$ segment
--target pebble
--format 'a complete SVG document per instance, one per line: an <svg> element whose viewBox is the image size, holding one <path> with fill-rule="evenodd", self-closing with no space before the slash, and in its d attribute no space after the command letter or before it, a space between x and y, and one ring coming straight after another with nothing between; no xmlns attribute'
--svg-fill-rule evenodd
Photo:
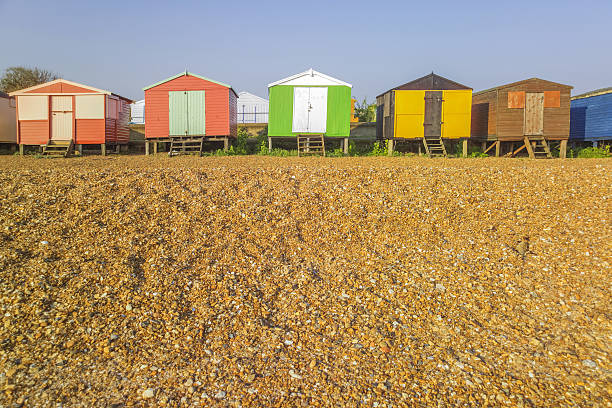
<svg viewBox="0 0 612 408"><path fill-rule="evenodd" d="M415 157L287 158L265 157L156 157L114 155L53 160L6 156L0 157L0 269L5 278L0 285L0 406L24 405L111 406L119 400L127 406L150 405L315 406L500 406L588 406L607 400L609 355L609 289L612 279L607 237L611 236L612 160L427 159ZM516 248L521 241L530 243L522 257ZM144 400L148 384L153 395Z"/></svg>
<svg viewBox="0 0 612 408"><path fill-rule="evenodd" d="M153 398L155 393L154 390L155 389L149 388L142 393L142 397L146 399L148 399Z"/></svg>

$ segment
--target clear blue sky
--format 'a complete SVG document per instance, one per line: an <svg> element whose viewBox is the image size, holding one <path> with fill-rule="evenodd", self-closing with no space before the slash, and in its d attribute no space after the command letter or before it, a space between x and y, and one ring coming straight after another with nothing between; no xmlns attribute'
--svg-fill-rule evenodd
<svg viewBox="0 0 612 408"><path fill-rule="evenodd" d="M142 88L186 69L231 85L238 91L245 90L267 97L267 84L311 67L353 84L353 96L372 100L379 93L433 71L478 90L535 76L575 86L573 94L612 85L612 1L519 0L511 1L328 1L311 0L307 2L277 1L124 1L34 1L0 0L0 17L2 32L0 43L0 70L17 65L36 66L60 73L62 77L112 91L134 99L143 98Z"/></svg>

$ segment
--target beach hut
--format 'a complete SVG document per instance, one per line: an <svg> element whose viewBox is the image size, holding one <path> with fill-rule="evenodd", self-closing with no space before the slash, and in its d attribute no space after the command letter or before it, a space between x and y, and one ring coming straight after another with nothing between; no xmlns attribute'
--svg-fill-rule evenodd
<svg viewBox="0 0 612 408"><path fill-rule="evenodd" d="M130 124L144 125L145 121L145 99L134 102L130 106Z"/></svg>
<svg viewBox="0 0 612 408"><path fill-rule="evenodd" d="M348 138L350 134L351 100L351 91L352 85L312 69L272 83L268 85L270 105L268 129L269 148L272 148L272 138L283 137L296 138L298 143L298 154L325 154L324 143L325 138L343 138L345 153L348 149Z"/></svg>
<svg viewBox="0 0 612 408"><path fill-rule="evenodd" d="M444 140L462 140L466 141L470 136L470 118L472 89L468 87L433 73L391 89L377 97L377 138L389 141L389 153L392 154L396 141L415 141L422 142L428 156L439 155L447 156Z"/></svg>
<svg viewBox="0 0 612 408"><path fill-rule="evenodd" d="M570 117L570 142L591 142L595 148L600 141L612 140L612 87L588 92L571 98Z"/></svg>
<svg viewBox="0 0 612 408"><path fill-rule="evenodd" d="M223 141L225 150L229 147L229 141L237 137L237 95L232 86L186 71L144 88L145 96L145 152L149 154L149 145L153 144L154 152L157 152L158 142L163 142L168 145L169 155L173 155L185 153L201 153L205 141Z"/></svg>
<svg viewBox="0 0 612 408"><path fill-rule="evenodd" d="M475 93L472 102L472 140L482 142L485 152L495 147L495 155L498 156L507 151L506 155L512 157L525 149L531 158L540 157L552 157L550 150L550 142L559 143L560 156L565 158L570 127L570 100L571 86L535 78L525 80L496 87ZM492 142L490 146L486 147L487 142Z"/></svg>
<svg viewBox="0 0 612 408"><path fill-rule="evenodd" d="M9 97L9 95L3 92L0 92L0 143L11 144L13 150L15 147L15 143L17 142L16 127L16 102L14 98Z"/></svg>
<svg viewBox="0 0 612 408"><path fill-rule="evenodd" d="M75 146L82 151L83 145L99 145L104 156L108 146L114 146L118 151L121 146L127 146L129 135L129 105L131 100L108 91L62 79L52 81L8 94L16 98L17 112L17 140L22 154L25 145L37 145L43 147L43 155L56 156L67 156Z"/></svg>
<svg viewBox="0 0 612 408"><path fill-rule="evenodd" d="M268 123L268 117L269 101L253 94L244 91L238 93L237 110L237 120L239 124L254 123Z"/></svg>

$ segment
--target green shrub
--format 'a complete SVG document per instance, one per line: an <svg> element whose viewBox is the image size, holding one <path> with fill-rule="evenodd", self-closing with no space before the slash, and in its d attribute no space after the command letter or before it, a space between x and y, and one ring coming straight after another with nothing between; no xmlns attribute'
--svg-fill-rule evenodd
<svg viewBox="0 0 612 408"><path fill-rule="evenodd" d="M600 148L594 147L587 147L577 151L576 157L581 158L603 158L610 157L610 146L608 145ZM571 156L569 157L573 157L574 151L570 149Z"/></svg>

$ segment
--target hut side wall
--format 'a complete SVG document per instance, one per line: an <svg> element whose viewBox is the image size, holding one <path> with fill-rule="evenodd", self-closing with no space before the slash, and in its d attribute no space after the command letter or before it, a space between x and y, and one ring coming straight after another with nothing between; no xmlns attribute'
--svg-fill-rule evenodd
<svg viewBox="0 0 612 408"><path fill-rule="evenodd" d="M472 105L471 132L471 136L475 138L482 139L494 138L496 134L496 127L497 95L497 91L493 90L482 94L474 95L472 99Z"/></svg>
<svg viewBox="0 0 612 408"><path fill-rule="evenodd" d="M570 140L583 141L612 140L612 92L610 93L572 100L570 112Z"/></svg>
<svg viewBox="0 0 612 408"><path fill-rule="evenodd" d="M229 136L235 138L237 137L237 130L238 126L237 125L238 120L237 119L237 96L230 90L228 90L229 110Z"/></svg>
<svg viewBox="0 0 612 408"><path fill-rule="evenodd" d="M206 123L205 127L207 136L226 136L230 135L229 93L233 93L227 87L195 77L187 75L179 77L146 90L145 95L145 134L145 138L167 138L169 134L169 91L190 91L205 90L205 109Z"/></svg>
<svg viewBox="0 0 612 408"><path fill-rule="evenodd" d="M502 87L498 88L497 102L497 139L501 141L516 141L523 140L524 136L524 108L508 108L508 92L515 92L536 93L550 91L560 91L560 107L544 107L543 127L544 126L543 134L547 139L554 140L566 140L569 138L570 118L570 94L571 88L560 84L556 84L536 79L526 82L520 83L511 87Z"/></svg>

